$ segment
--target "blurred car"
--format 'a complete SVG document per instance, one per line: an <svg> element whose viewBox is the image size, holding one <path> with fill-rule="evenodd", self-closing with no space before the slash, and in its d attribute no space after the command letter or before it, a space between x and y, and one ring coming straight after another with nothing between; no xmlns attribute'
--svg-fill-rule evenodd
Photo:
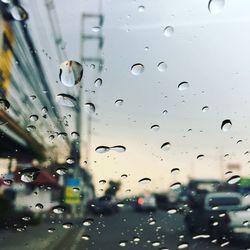
<svg viewBox="0 0 250 250"><path fill-rule="evenodd" d="M228 225L230 221L227 211L236 211L242 208L242 196L238 193L234 192L230 193L226 192L217 192L215 193L210 193L205 195L203 199L201 197L197 202L197 204L193 204L190 211L186 215L184 220L187 228L191 234L200 233L198 234L206 233L210 234L213 238L217 238L225 236L228 236Z"/></svg>
<svg viewBox="0 0 250 250"><path fill-rule="evenodd" d="M250 210L248 209L244 209L246 210L234 211L230 211L228 214L230 222L229 223L228 227L230 238L234 240L238 240L250 242Z"/></svg>
<svg viewBox="0 0 250 250"><path fill-rule="evenodd" d="M152 212L156 210L157 206L156 199L154 195L150 194L146 194L138 196L137 201L135 205L135 211L139 212L148 211L152 211Z"/></svg>
<svg viewBox="0 0 250 250"><path fill-rule="evenodd" d="M116 200L113 197L109 196L104 196L99 198L98 198L92 201L89 207L91 212L95 213L96 214L111 214L117 212L118 212L118 208L116 204Z"/></svg>

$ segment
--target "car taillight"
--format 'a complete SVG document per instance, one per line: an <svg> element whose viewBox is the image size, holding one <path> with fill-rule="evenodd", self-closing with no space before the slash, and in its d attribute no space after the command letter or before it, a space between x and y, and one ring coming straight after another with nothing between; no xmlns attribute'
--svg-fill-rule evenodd
<svg viewBox="0 0 250 250"><path fill-rule="evenodd" d="M137 202L140 206L141 205L144 203L144 199L142 198L138 198Z"/></svg>

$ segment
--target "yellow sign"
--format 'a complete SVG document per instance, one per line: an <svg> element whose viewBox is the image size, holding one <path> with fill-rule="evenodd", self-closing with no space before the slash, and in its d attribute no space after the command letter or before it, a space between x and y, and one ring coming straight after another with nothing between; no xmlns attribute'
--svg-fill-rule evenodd
<svg viewBox="0 0 250 250"><path fill-rule="evenodd" d="M10 24L2 20L0 20L0 30L2 31L0 39L1 39L0 56L1 60L0 61L0 87L2 94L6 95L6 93L9 87L11 80L11 70L13 54L12 51L14 40L14 35L11 29Z"/></svg>
<svg viewBox="0 0 250 250"><path fill-rule="evenodd" d="M73 187L67 186L65 189L65 203L68 204L80 204L80 193L73 190Z"/></svg>

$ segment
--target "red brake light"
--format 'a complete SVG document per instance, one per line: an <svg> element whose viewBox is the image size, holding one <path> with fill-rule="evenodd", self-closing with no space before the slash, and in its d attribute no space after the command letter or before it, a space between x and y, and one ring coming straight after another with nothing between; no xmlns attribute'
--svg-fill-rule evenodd
<svg viewBox="0 0 250 250"><path fill-rule="evenodd" d="M138 200L137 201L139 205L142 205L144 203L144 199L142 198L138 198Z"/></svg>

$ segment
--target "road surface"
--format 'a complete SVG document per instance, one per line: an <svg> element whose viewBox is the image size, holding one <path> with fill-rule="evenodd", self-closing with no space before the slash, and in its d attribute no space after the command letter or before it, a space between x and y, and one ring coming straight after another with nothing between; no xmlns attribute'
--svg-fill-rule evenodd
<svg viewBox="0 0 250 250"><path fill-rule="evenodd" d="M94 216L92 215L86 216L94 220L89 222L89 226L83 226L83 219L53 220L49 222L44 222L38 226L28 226L26 231L20 232L1 230L0 235L0 243L1 249L38 250L43 249L50 250L104 250L135 249L139 250L144 249L168 249L172 250L179 249L197 249L195 250L208 249L214 250L216 249L239 250L247 249L238 245L228 244L225 240L224 245L211 243L211 239L194 239L185 231L185 227L183 223L183 215L179 214L174 214L170 215L165 211L158 211L154 213L135 213L131 208L122 208L120 212L116 214L107 216ZM73 226L69 229L63 228L62 224L66 222L71 222ZM48 232L49 227L55 229L53 233Z"/></svg>

